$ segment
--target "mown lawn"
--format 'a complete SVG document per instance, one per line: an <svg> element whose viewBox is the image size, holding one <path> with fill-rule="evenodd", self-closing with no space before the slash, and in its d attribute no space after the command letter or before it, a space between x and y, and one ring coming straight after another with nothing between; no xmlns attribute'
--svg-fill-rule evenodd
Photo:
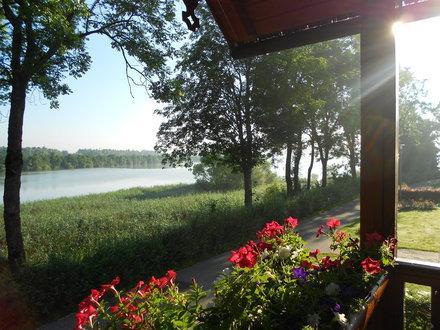
<svg viewBox="0 0 440 330"><path fill-rule="evenodd" d="M302 218L352 200L358 196L359 186L351 181L340 181L323 188L317 188L303 193L291 200L286 200L284 191L278 186L256 188L254 209L250 210L243 207L243 191L219 192L202 192L192 185L186 185L150 188L137 188L109 193L28 203L22 206L23 233L27 255L27 264L18 282L5 285L19 289L39 323L46 322L75 311L78 302L87 295L90 289L107 282L117 275L121 276L122 286L130 287L139 280L155 275L160 275L170 268L179 269L228 250L249 239L267 220L280 219L290 215ZM6 249L3 227L0 228L0 267L5 265Z"/></svg>
<svg viewBox="0 0 440 330"><path fill-rule="evenodd" d="M440 241L438 238L440 231L440 208L436 208L435 210L429 211L420 211L416 210L408 211L398 211L398 218L397 231L399 243L399 248L421 250L425 251L440 252ZM347 226L345 228L351 235L359 235L359 220Z"/></svg>
<svg viewBox="0 0 440 330"><path fill-rule="evenodd" d="M398 224L397 229L399 244L399 248L429 251L440 252L440 242L438 239L438 233L440 233L440 208L430 211L399 211L398 216ZM430 288L423 286L410 283L405 284L405 329L409 330L426 329L431 329L430 317L431 313ZM359 219L352 224L345 226L345 230L354 236L359 236Z"/></svg>

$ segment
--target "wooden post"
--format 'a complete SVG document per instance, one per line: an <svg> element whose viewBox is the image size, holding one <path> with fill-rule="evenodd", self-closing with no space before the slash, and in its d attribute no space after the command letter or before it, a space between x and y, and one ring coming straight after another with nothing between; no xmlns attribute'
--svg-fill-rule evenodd
<svg viewBox="0 0 440 330"><path fill-rule="evenodd" d="M361 218L360 222L361 242L365 242L366 233L377 232L385 236L395 236L398 174L398 123L397 74L395 44L395 39L392 30L392 21L386 18L377 16L363 18L361 30Z"/></svg>
<svg viewBox="0 0 440 330"><path fill-rule="evenodd" d="M438 288L432 288L431 291L431 323L433 327L433 329L440 329L440 289Z"/></svg>
<svg viewBox="0 0 440 330"><path fill-rule="evenodd" d="M377 14L363 17L361 29L361 216L360 221L361 243L365 247L367 233L377 232L387 237L396 235L398 168L398 82L395 39L392 30L392 20ZM401 329L403 325L403 293L404 283L392 277L381 304L370 327L376 329Z"/></svg>

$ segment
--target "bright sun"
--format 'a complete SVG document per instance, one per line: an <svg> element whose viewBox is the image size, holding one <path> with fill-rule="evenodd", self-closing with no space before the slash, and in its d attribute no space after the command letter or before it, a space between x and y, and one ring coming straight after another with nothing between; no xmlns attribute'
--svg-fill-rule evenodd
<svg viewBox="0 0 440 330"><path fill-rule="evenodd" d="M399 61L401 67L407 67L413 71L419 79L426 79L426 86L429 92L430 99L435 102L440 102L440 44L438 41L438 31L440 31L440 17L404 24L397 22L393 25L393 31L396 37L398 57Z"/></svg>

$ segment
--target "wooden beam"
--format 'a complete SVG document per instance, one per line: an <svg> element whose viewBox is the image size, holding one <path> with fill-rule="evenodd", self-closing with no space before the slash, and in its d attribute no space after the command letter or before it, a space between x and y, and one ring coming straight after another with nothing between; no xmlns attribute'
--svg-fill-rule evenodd
<svg viewBox="0 0 440 330"><path fill-rule="evenodd" d="M440 288L440 267L438 263L424 262L415 260L397 259L397 264L395 268L395 273L401 281L411 283L437 288Z"/></svg>
<svg viewBox="0 0 440 330"><path fill-rule="evenodd" d="M279 35L265 39L260 39L254 42L236 46L231 48L232 57L235 59L245 58L293 48L339 38L360 33L360 22L358 18L353 18L330 24L308 29Z"/></svg>
<svg viewBox="0 0 440 330"><path fill-rule="evenodd" d="M361 243L364 244L367 233L377 232L385 236L396 236L396 216L398 173L398 148L397 73L395 43L392 27L393 20L373 16L363 18L361 32L361 198L361 217L360 221Z"/></svg>

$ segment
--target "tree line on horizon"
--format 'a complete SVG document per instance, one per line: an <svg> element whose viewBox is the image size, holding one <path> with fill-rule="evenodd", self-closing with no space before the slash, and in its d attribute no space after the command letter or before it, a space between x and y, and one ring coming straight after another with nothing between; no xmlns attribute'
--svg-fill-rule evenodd
<svg viewBox="0 0 440 330"><path fill-rule="evenodd" d="M45 171L67 169L98 168L162 168L162 157L153 151L112 150L108 149L101 150L95 149L80 149L74 153L41 147L29 147L23 149L23 171L27 172L36 171ZM6 155L6 147L0 147L0 172L4 172L4 162Z"/></svg>

